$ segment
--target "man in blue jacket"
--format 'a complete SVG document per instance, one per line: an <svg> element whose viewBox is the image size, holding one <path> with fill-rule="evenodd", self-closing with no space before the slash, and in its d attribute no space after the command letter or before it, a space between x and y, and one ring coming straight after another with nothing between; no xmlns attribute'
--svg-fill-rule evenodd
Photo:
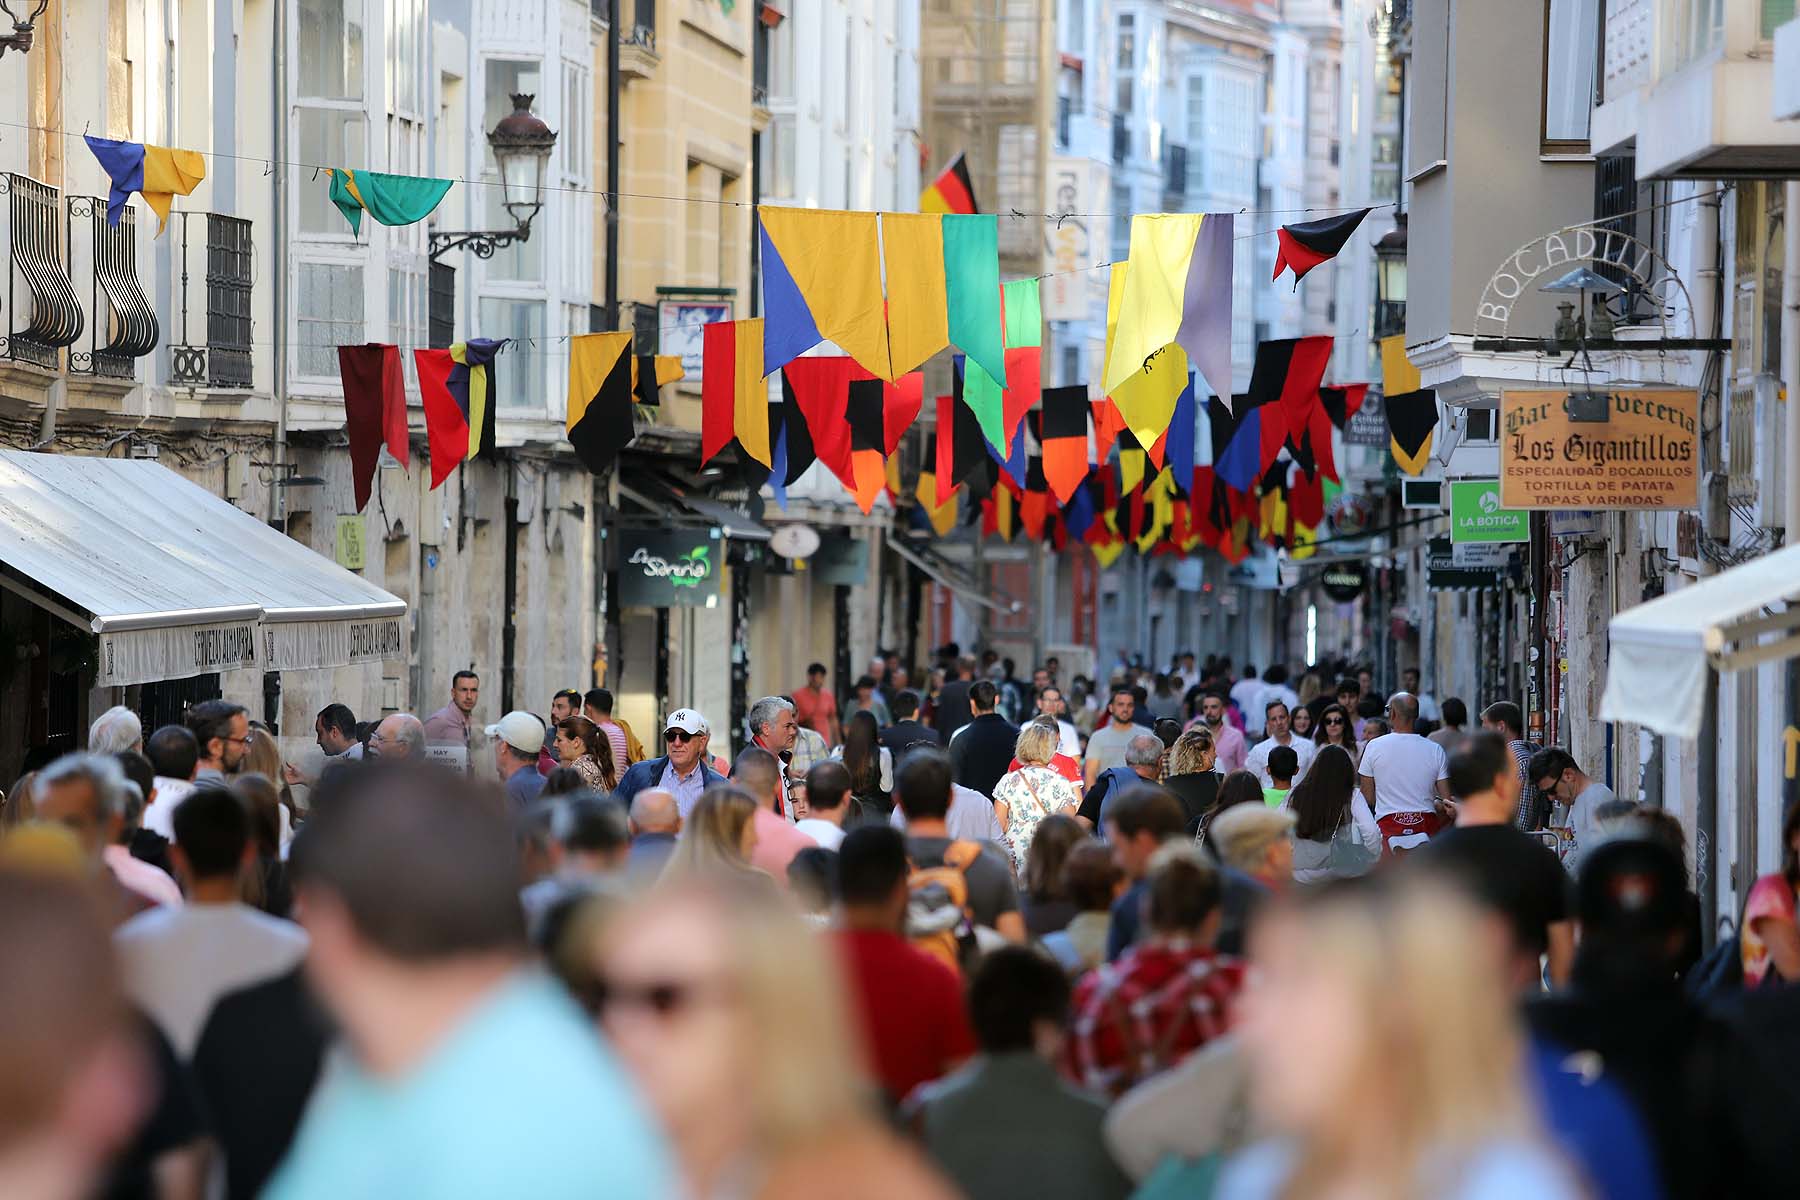
<svg viewBox="0 0 1800 1200"><path fill-rule="evenodd" d="M644 788L659 787L666 789L675 797L682 821L688 820L695 804L706 789L727 780L708 765L709 723L696 710L682 708L673 712L664 724L665 754L630 766L614 791L614 796L628 808L634 796Z"/></svg>

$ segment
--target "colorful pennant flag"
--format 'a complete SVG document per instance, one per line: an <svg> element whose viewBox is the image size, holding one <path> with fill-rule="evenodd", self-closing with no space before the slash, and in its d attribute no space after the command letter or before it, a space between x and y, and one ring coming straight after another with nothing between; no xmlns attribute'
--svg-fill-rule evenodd
<svg viewBox="0 0 1800 1200"><path fill-rule="evenodd" d="M883 416L883 387L880 380L852 380L849 385L846 418L849 427L853 484L852 492L861 510L867 515L885 485L885 428Z"/></svg>
<svg viewBox="0 0 1800 1200"><path fill-rule="evenodd" d="M1194 244L1186 281L1180 327L1175 338L1202 379L1217 395L1230 396L1232 386L1231 350L1233 314L1232 274L1235 251L1235 221L1232 213L1208 213L1201 225Z"/></svg>
<svg viewBox="0 0 1800 1200"><path fill-rule="evenodd" d="M83 135L84 139L110 181L107 209L107 224L117 226L122 220L123 208L131 193L138 192L159 219L158 234L165 230L174 195L190 195L206 176L205 158L198 152Z"/></svg>
<svg viewBox="0 0 1800 1200"><path fill-rule="evenodd" d="M850 432L845 417L850 381L857 376L855 363L843 356L812 356L793 359L782 371L784 396L797 406L804 419L816 456L848 490L856 490L852 469Z"/></svg>
<svg viewBox="0 0 1800 1200"><path fill-rule="evenodd" d="M1007 382L1002 321L1002 298L997 251L997 218L991 215L950 215L942 218L947 314L949 341L1002 386Z"/></svg>
<svg viewBox="0 0 1800 1200"><path fill-rule="evenodd" d="M1405 347L1405 335L1399 334L1380 339L1379 343L1383 382L1382 390L1384 395L1392 396L1418 391L1422 385L1419 371L1408 358Z"/></svg>
<svg viewBox="0 0 1800 1200"><path fill-rule="evenodd" d="M1019 508L1020 521L1026 535L1035 542L1043 539L1046 519L1049 511L1048 498L1048 486L1041 457L1034 455L1028 460Z"/></svg>
<svg viewBox="0 0 1800 1200"><path fill-rule="evenodd" d="M1112 401L1127 429L1131 431L1140 446L1153 448L1171 424L1178 397L1188 384L1190 373L1186 354L1178 345L1170 344L1153 352L1140 370L1128 377L1112 394ZM1158 449L1157 460L1160 464L1162 452Z"/></svg>
<svg viewBox="0 0 1800 1200"><path fill-rule="evenodd" d="M815 210L765 205L758 206L764 316L763 369L772 373L827 339L877 378L892 379L876 213Z"/></svg>
<svg viewBox="0 0 1800 1200"><path fill-rule="evenodd" d="M1365 382L1334 387L1321 387L1320 392L1321 403L1332 425L1340 430L1344 429L1350 417L1360 410L1370 385Z"/></svg>
<svg viewBox="0 0 1800 1200"><path fill-rule="evenodd" d="M634 438L633 333L616 331L571 336L565 435L581 460L594 475L602 474Z"/></svg>
<svg viewBox="0 0 1800 1200"><path fill-rule="evenodd" d="M507 339L484 339L476 338L444 348L413 350L426 426L431 464L431 489L438 488L458 465L494 451L495 433L495 395L494 360Z"/></svg>
<svg viewBox="0 0 1800 1200"><path fill-rule="evenodd" d="M1188 276L1196 239L1203 220L1203 214L1142 214L1132 217L1128 268L1103 375L1104 391L1116 397L1120 385L1144 368L1151 356L1174 341L1180 328Z"/></svg>
<svg viewBox="0 0 1800 1200"><path fill-rule="evenodd" d="M1284 225L1278 229L1278 247L1272 279L1278 279L1284 269L1293 269L1296 285L1311 269L1337 255L1371 209L1364 208L1356 211L1314 221Z"/></svg>
<svg viewBox="0 0 1800 1200"><path fill-rule="evenodd" d="M383 444L403 468L408 465L409 454L404 376L398 346L370 343L337 347L352 467L356 511L361 512L368 503Z"/></svg>
<svg viewBox="0 0 1800 1200"><path fill-rule="evenodd" d="M1044 390L1042 397L1042 408L1040 448L1047 483L1060 504L1067 505L1089 471L1088 446L1089 404L1085 385L1074 385Z"/></svg>
<svg viewBox="0 0 1800 1200"><path fill-rule="evenodd" d="M1177 398L1167 433L1165 457L1174 479L1183 488L1190 484L1195 470L1197 449L1198 417L1196 402L1194 373L1190 371L1185 386Z"/></svg>
<svg viewBox="0 0 1800 1200"><path fill-rule="evenodd" d="M745 455L767 467L771 466L768 387L764 379L763 358L764 321L760 318L739 321L710 323L703 328L702 420L702 464L714 458L735 439Z"/></svg>
<svg viewBox="0 0 1800 1200"><path fill-rule="evenodd" d="M949 343L942 222L938 213L881 214L880 226L885 274L887 335L890 364L896 376L912 371Z"/></svg>
<svg viewBox="0 0 1800 1200"><path fill-rule="evenodd" d="M932 183L921 192L919 206L921 213L970 215L980 213L963 151L959 152Z"/></svg>
<svg viewBox="0 0 1800 1200"><path fill-rule="evenodd" d="M1420 389L1416 391L1384 397L1384 407L1391 434L1390 448L1399 468L1408 476L1419 476L1428 464L1438 413L1434 389Z"/></svg>
<svg viewBox="0 0 1800 1200"><path fill-rule="evenodd" d="M360 234L361 218L365 211L384 226L404 226L423 220L433 212L451 186L452 180L379 173L365 170L329 168L329 196L356 234Z"/></svg>
<svg viewBox="0 0 1800 1200"><path fill-rule="evenodd" d="M660 392L662 387L685 378L685 370L679 355L636 355L634 366L634 402L655 407L660 403Z"/></svg>
<svg viewBox="0 0 1800 1200"><path fill-rule="evenodd" d="M958 515L959 501L957 494L952 490L944 500L934 503L934 499L939 493L936 473L931 470L923 470L915 490L915 497L932 530L940 537L946 536L954 529Z"/></svg>

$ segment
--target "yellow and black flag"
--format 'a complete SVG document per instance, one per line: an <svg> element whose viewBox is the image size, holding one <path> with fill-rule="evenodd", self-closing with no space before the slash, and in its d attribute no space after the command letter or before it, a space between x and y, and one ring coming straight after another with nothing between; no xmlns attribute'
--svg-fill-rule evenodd
<svg viewBox="0 0 1800 1200"><path fill-rule="evenodd" d="M1390 448L1399 468L1409 476L1419 476L1428 463L1439 413L1434 390L1428 388L1385 397L1384 406L1391 436Z"/></svg>
<svg viewBox="0 0 1800 1200"><path fill-rule="evenodd" d="M591 473L600 474L613 464L622 448L634 438L633 410L635 362L632 352L633 334L627 331L584 334L571 336L567 402L566 437Z"/></svg>

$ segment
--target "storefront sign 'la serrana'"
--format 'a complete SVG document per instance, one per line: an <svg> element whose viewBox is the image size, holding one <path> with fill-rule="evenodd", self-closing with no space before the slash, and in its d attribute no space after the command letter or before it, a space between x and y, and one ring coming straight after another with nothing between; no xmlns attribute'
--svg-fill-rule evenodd
<svg viewBox="0 0 1800 1200"><path fill-rule="evenodd" d="M723 545L717 530L698 527L668 531L624 531L620 534L619 603L631 607L716 607L721 593Z"/></svg>

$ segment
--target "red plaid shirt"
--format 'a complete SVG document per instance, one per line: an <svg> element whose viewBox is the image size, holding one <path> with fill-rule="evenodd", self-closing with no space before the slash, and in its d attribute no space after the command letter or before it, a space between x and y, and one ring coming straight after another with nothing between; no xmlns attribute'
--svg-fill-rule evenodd
<svg viewBox="0 0 1800 1200"><path fill-rule="evenodd" d="M1171 1067L1208 1042L1224 1034L1230 1026L1245 971L1240 961L1215 955L1210 948L1181 939L1165 939L1132 946L1116 963L1102 965L1084 976L1075 990L1071 1034L1066 1044L1064 1070L1069 1077L1088 1090L1116 1097L1142 1080Z"/></svg>

